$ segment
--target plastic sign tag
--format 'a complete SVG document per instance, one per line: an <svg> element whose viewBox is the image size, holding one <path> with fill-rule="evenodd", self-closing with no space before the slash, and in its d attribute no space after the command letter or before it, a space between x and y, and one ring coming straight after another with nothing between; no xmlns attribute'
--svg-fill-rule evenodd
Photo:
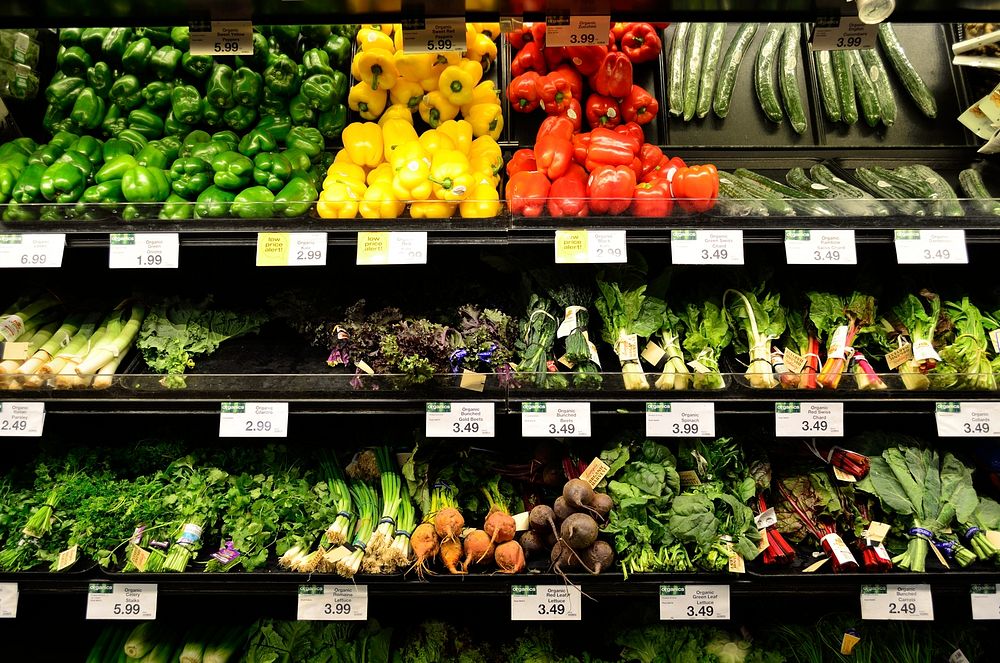
<svg viewBox="0 0 1000 663"><path fill-rule="evenodd" d="M91 582L89 586L86 616L86 620L155 620L157 612L157 584L149 584Z"/></svg>
<svg viewBox="0 0 1000 663"><path fill-rule="evenodd" d="M555 234L555 263L560 264L601 263L627 263L626 231L620 230L599 231L595 230L575 229L577 230L557 230Z"/></svg>
<svg viewBox="0 0 1000 663"><path fill-rule="evenodd" d="M252 21L211 21L211 31L189 31L190 43L190 52L192 56L237 55L254 55Z"/></svg>
<svg viewBox="0 0 1000 663"><path fill-rule="evenodd" d="M596 488L611 469L608 465L598 458L594 458L592 461L580 476L580 478L588 483L592 488Z"/></svg>
<svg viewBox="0 0 1000 663"><path fill-rule="evenodd" d="M937 402L935 410L938 437L1000 437L1000 402Z"/></svg>
<svg viewBox="0 0 1000 663"><path fill-rule="evenodd" d="M776 437L842 437L844 433L844 403L824 402L776 402L775 407Z"/></svg>
<svg viewBox="0 0 1000 663"><path fill-rule="evenodd" d="M403 35L403 50L407 53L430 53L452 51L467 51L466 38L466 24L464 16L450 18L417 18L403 19L402 23Z"/></svg>
<svg viewBox="0 0 1000 663"><path fill-rule="evenodd" d="M222 402L221 407L219 433L219 437L251 437L258 438L287 437L288 417L288 402Z"/></svg>
<svg viewBox="0 0 1000 663"><path fill-rule="evenodd" d="M366 621L368 613L368 588L363 585L345 584L343 585L300 585L298 591L297 620L304 621Z"/></svg>
<svg viewBox="0 0 1000 663"><path fill-rule="evenodd" d="M567 584L565 585L513 585L511 589L511 621L579 621L581 617L581 592L578 586Z"/></svg>
<svg viewBox="0 0 1000 663"><path fill-rule="evenodd" d="M647 402L645 409L646 437L692 437L715 436L715 404L711 402L696 402L681 401L677 402Z"/></svg>
<svg viewBox="0 0 1000 663"><path fill-rule="evenodd" d="M0 268L57 268L61 266L65 244L65 233L48 233L14 234L6 233L0 235Z"/></svg>
<svg viewBox="0 0 1000 663"><path fill-rule="evenodd" d="M730 619L730 585L689 585L674 584L659 586L659 600L660 620L690 620L701 621Z"/></svg>
<svg viewBox="0 0 1000 663"><path fill-rule="evenodd" d="M867 584L861 586L861 616L863 620L933 621L934 617L930 584Z"/></svg>
<svg viewBox="0 0 1000 663"><path fill-rule="evenodd" d="M18 583L0 583L0 619L9 619L17 617L17 613L19 594Z"/></svg>
<svg viewBox="0 0 1000 663"><path fill-rule="evenodd" d="M153 268L178 269L179 239L178 233L114 233L110 235L109 268L118 269Z"/></svg>
<svg viewBox="0 0 1000 663"><path fill-rule="evenodd" d="M817 17L811 40L813 50L850 50L874 48L877 38L877 25L863 23L857 16Z"/></svg>
<svg viewBox="0 0 1000 663"><path fill-rule="evenodd" d="M427 264L427 233L423 231L417 232L367 232L363 231L358 233L357 258L356 265L421 264Z"/></svg>
<svg viewBox="0 0 1000 663"><path fill-rule="evenodd" d="M591 414L589 402L525 402L522 407L521 422L522 437L591 437Z"/></svg>
<svg viewBox="0 0 1000 663"><path fill-rule="evenodd" d="M327 250L327 233L258 233L257 238L256 266L261 267L288 266L325 266Z"/></svg>
<svg viewBox="0 0 1000 663"><path fill-rule="evenodd" d="M605 46L609 44L611 20L609 15L594 16L550 15L546 19L545 45L553 47L584 46Z"/></svg>
<svg viewBox="0 0 1000 663"><path fill-rule="evenodd" d="M711 265L744 265L743 231L735 229L728 230L671 230L671 239L672 264Z"/></svg>
<svg viewBox="0 0 1000 663"><path fill-rule="evenodd" d="M853 265L858 264L854 229L802 229L792 230L785 230L784 244L787 264L836 264Z"/></svg>
<svg viewBox="0 0 1000 663"><path fill-rule="evenodd" d="M969 264L964 229L906 229L894 231L897 264Z"/></svg>
<svg viewBox="0 0 1000 663"><path fill-rule="evenodd" d="M45 418L45 405L41 402L16 402L0 402L0 437L38 437L42 436Z"/></svg>
<svg viewBox="0 0 1000 663"><path fill-rule="evenodd" d="M473 402L460 401L456 402L430 402L426 404L425 425L427 437L441 438L472 437L493 438L495 434L495 404L491 402Z"/></svg>
<svg viewBox="0 0 1000 663"><path fill-rule="evenodd" d="M971 586L971 607L973 620L996 620L1000 619L1000 588L1000 584L977 584Z"/></svg>

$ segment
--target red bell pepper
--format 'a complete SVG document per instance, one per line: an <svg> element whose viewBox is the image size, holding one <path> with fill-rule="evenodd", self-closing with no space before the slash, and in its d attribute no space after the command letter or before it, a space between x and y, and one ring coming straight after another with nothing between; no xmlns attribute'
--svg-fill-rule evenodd
<svg viewBox="0 0 1000 663"><path fill-rule="evenodd" d="M574 46L566 47L565 52L568 59L577 69L582 76L590 76L597 72L608 52L608 46L603 46L594 45L590 46Z"/></svg>
<svg viewBox="0 0 1000 663"><path fill-rule="evenodd" d="M610 97L592 94L586 99L585 111L588 123L592 129L600 127L611 128L618 126L621 121L621 113L620 108L616 100Z"/></svg>
<svg viewBox="0 0 1000 663"><path fill-rule="evenodd" d="M563 63L553 69L550 69L550 74L557 73L568 80L574 99L584 99L583 90L583 79L579 72L571 65L567 63Z"/></svg>
<svg viewBox="0 0 1000 663"><path fill-rule="evenodd" d="M573 97L570 83L565 77L558 73L552 73L539 77L535 82L541 108L549 115L559 115L567 108Z"/></svg>
<svg viewBox="0 0 1000 663"><path fill-rule="evenodd" d="M559 116L548 116L542 122L536 134L536 141L547 135L555 135L571 141L574 131L573 122L567 118Z"/></svg>
<svg viewBox="0 0 1000 663"><path fill-rule="evenodd" d="M674 204L671 194L670 183L662 179L647 183L640 183L636 185L633 194L633 200L629 212L635 217L662 218L670 215Z"/></svg>
<svg viewBox="0 0 1000 663"><path fill-rule="evenodd" d="M612 130L604 128L596 128L590 134L590 140L587 151L586 167L588 171L592 172L598 167L603 165L620 166L632 166L634 162L638 164L637 172L641 172L641 166L638 162L637 157L641 149L639 143L629 136L617 133Z"/></svg>
<svg viewBox="0 0 1000 663"><path fill-rule="evenodd" d="M678 169L687 167L684 161L678 157L669 157L664 155L657 166L647 174L642 177L642 182L649 182L662 179L671 182Z"/></svg>
<svg viewBox="0 0 1000 663"><path fill-rule="evenodd" d="M535 42L540 45L544 45L546 29L545 23L524 23L520 28L508 34L508 39L510 43L515 50L520 50L528 43Z"/></svg>
<svg viewBox="0 0 1000 663"><path fill-rule="evenodd" d="M616 132L633 138L640 146L645 142L645 135L643 129L637 124L633 122L628 122L614 128Z"/></svg>
<svg viewBox="0 0 1000 663"><path fill-rule="evenodd" d="M573 136L572 141L574 148L574 159L576 163L582 166L585 166L587 161L587 154L591 138L591 134L588 132L586 133L578 133Z"/></svg>
<svg viewBox="0 0 1000 663"><path fill-rule="evenodd" d="M543 213L550 188L550 183L545 174L539 171L522 171L513 175L508 181L506 187L506 199L511 214L529 217L538 217Z"/></svg>
<svg viewBox="0 0 1000 663"><path fill-rule="evenodd" d="M609 33L609 41L608 46L609 52L617 52L619 51L617 39L613 28Z"/></svg>
<svg viewBox="0 0 1000 663"><path fill-rule="evenodd" d="M533 149L525 148L516 151L507 162L506 167L506 172L509 177L519 172L538 170Z"/></svg>
<svg viewBox="0 0 1000 663"><path fill-rule="evenodd" d="M624 53L608 53L595 73L591 78L591 85L594 91L602 95L620 99L626 97L631 90L633 83L633 74L632 63Z"/></svg>
<svg viewBox="0 0 1000 663"><path fill-rule="evenodd" d="M516 77L528 71L535 71L542 75L546 74L548 70L541 48L537 42L529 42L521 49L517 53L514 57L511 64L511 72L512 76Z"/></svg>
<svg viewBox="0 0 1000 663"><path fill-rule="evenodd" d="M585 170L577 164L573 164L563 176L552 182L549 193L547 208L550 215L554 217L586 217L589 211L587 194L588 190L587 184L588 176Z"/></svg>
<svg viewBox="0 0 1000 663"><path fill-rule="evenodd" d="M640 179L645 178L649 173L654 172L659 165L664 160L664 155L662 151L658 146L649 143L645 143L641 146L639 155L642 168Z"/></svg>
<svg viewBox="0 0 1000 663"><path fill-rule="evenodd" d="M544 173L550 180L554 180L565 174L573 162L573 145L571 139L552 134L548 134L538 139L534 147L534 155L539 170Z"/></svg>
<svg viewBox="0 0 1000 663"><path fill-rule="evenodd" d="M619 42L621 51L634 63L640 63L655 60L658 56L662 49L662 41L656 29L650 23L631 23Z"/></svg>
<svg viewBox="0 0 1000 663"><path fill-rule="evenodd" d="M566 60L565 47L544 47L542 50L542 54L548 69L550 72Z"/></svg>
<svg viewBox="0 0 1000 663"><path fill-rule="evenodd" d="M533 71L529 71L518 76L512 79L507 89L507 97L511 105L512 110L519 112L530 112L538 108L539 101L536 83L540 77L538 73Z"/></svg>
<svg viewBox="0 0 1000 663"><path fill-rule="evenodd" d="M569 119L573 124L575 133L581 131L584 112L583 111L579 100L575 98L572 98L568 106L559 116Z"/></svg>
<svg viewBox="0 0 1000 663"><path fill-rule="evenodd" d="M588 183L589 205L590 211L596 214L620 214L630 207L636 183L636 177L634 171L626 166L601 165L592 170Z"/></svg>
<svg viewBox="0 0 1000 663"><path fill-rule="evenodd" d="M637 85L633 85L630 92L621 104L622 115L625 122L634 122L640 125L648 124L656 117L659 107L658 101L645 89Z"/></svg>
<svg viewBox="0 0 1000 663"><path fill-rule="evenodd" d="M707 211L713 208L718 197L719 179L716 167L712 164L705 164L685 167L677 169L670 181L672 194L684 211L699 213Z"/></svg>
<svg viewBox="0 0 1000 663"><path fill-rule="evenodd" d="M620 42L625 33L629 30L630 23L622 22L617 22L612 25L611 30L611 34L616 42Z"/></svg>

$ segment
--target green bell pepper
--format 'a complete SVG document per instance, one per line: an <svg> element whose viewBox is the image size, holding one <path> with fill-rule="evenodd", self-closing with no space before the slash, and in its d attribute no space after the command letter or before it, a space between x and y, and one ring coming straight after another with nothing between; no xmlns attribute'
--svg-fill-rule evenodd
<svg viewBox="0 0 1000 663"><path fill-rule="evenodd" d="M181 197L175 194L171 194L163 205L159 215L159 219L164 220L190 220L193 216L195 205Z"/></svg>
<svg viewBox="0 0 1000 663"><path fill-rule="evenodd" d="M89 159L81 153L68 151L51 165L47 167L41 178L40 187L42 194L46 200L63 204L74 202L79 199L86 187L87 179L91 173L93 166Z"/></svg>
<svg viewBox="0 0 1000 663"><path fill-rule="evenodd" d="M183 140L180 155L181 157L190 156L189 152L192 147L198 144L203 144L211 141L211 135L207 132L203 130L193 130L186 135Z"/></svg>
<svg viewBox="0 0 1000 663"><path fill-rule="evenodd" d="M228 151L236 151L240 139L238 135L232 131L228 130L222 130L212 134L212 140L224 143L228 145Z"/></svg>
<svg viewBox="0 0 1000 663"><path fill-rule="evenodd" d="M73 77L80 77L85 76L87 69L93 65L93 59L81 46L75 45L70 47L60 48L57 58L57 68L68 76Z"/></svg>
<svg viewBox="0 0 1000 663"><path fill-rule="evenodd" d="M66 123L72 124L68 120L68 111L65 111L52 104L48 104L42 118L42 125L48 132L53 133L65 128Z"/></svg>
<svg viewBox="0 0 1000 663"><path fill-rule="evenodd" d="M171 186L164 170L157 168L136 166L125 171L122 180L122 188L125 199L131 203L149 203L165 201L170 194Z"/></svg>
<svg viewBox="0 0 1000 663"><path fill-rule="evenodd" d="M28 166L28 156L19 153L15 156L9 156L0 161L0 203L4 203L9 200L17 181L22 173Z"/></svg>
<svg viewBox="0 0 1000 663"><path fill-rule="evenodd" d="M138 27L135 33L137 37L150 39L153 44L157 46L170 43L171 39L171 27Z"/></svg>
<svg viewBox="0 0 1000 663"><path fill-rule="evenodd" d="M47 102L61 109L66 110L70 109L78 96L86 86L86 82L83 78L75 77L65 77L50 84L45 91L45 98Z"/></svg>
<svg viewBox="0 0 1000 663"><path fill-rule="evenodd" d="M287 149L280 153L288 159L292 167L292 173L299 171L304 172L309 170L311 166L311 159L309 155L300 149Z"/></svg>
<svg viewBox="0 0 1000 663"><path fill-rule="evenodd" d="M28 156L39 146L33 139L26 137L21 137L0 145L0 159L18 153Z"/></svg>
<svg viewBox="0 0 1000 663"><path fill-rule="evenodd" d="M323 74L329 76L334 72L330 64L330 58L327 52L318 48L313 48L305 52L302 57L302 65L306 67L306 72L308 76Z"/></svg>
<svg viewBox="0 0 1000 663"><path fill-rule="evenodd" d="M85 87L75 101L69 116L72 121L83 131L93 131L100 126L105 116L106 108L105 101L99 96L93 88Z"/></svg>
<svg viewBox="0 0 1000 663"><path fill-rule="evenodd" d="M111 28L105 38L102 44L103 58L113 64L121 61L127 47L132 40L133 32L132 28Z"/></svg>
<svg viewBox="0 0 1000 663"><path fill-rule="evenodd" d="M187 124L196 124L202 120L203 112L202 99L197 89L191 85L179 85L174 87L171 93L171 110L176 119Z"/></svg>
<svg viewBox="0 0 1000 663"><path fill-rule="evenodd" d="M174 78L180 63L182 55L181 51L174 47L169 45L165 45L156 50L153 54L150 60L150 66L154 74L161 80L170 80Z"/></svg>
<svg viewBox="0 0 1000 663"><path fill-rule="evenodd" d="M233 95L237 104L251 106L256 105L260 100L263 83L263 79L261 75L246 67L241 67L234 72L233 87Z"/></svg>
<svg viewBox="0 0 1000 663"><path fill-rule="evenodd" d="M255 183L266 188L275 193L279 192L291 178L293 169L291 161L282 153L259 153L254 158L254 165L253 178Z"/></svg>
<svg viewBox="0 0 1000 663"><path fill-rule="evenodd" d="M136 153L146 146L148 142L147 138L143 134L131 129L125 129L117 134L118 138L126 141L132 144L135 148Z"/></svg>
<svg viewBox="0 0 1000 663"><path fill-rule="evenodd" d="M255 186L245 189L235 196L231 209L233 215L243 219L255 219L270 218L273 214L273 203L275 196L273 192L263 186Z"/></svg>
<svg viewBox="0 0 1000 663"><path fill-rule="evenodd" d="M49 144L39 147L29 158L28 164L41 164L47 166L52 165L60 157L65 153L66 149L61 145L50 142Z"/></svg>
<svg viewBox="0 0 1000 663"><path fill-rule="evenodd" d="M85 28L81 34L79 45L83 47L92 58L99 59L102 54L102 47L103 41L111 30L108 28Z"/></svg>
<svg viewBox="0 0 1000 663"><path fill-rule="evenodd" d="M299 94L292 98L289 102L288 109L291 120L296 126L312 126L316 121L316 113L307 100L303 95Z"/></svg>
<svg viewBox="0 0 1000 663"><path fill-rule="evenodd" d="M179 136L184 135L191 131L193 125L181 122L176 119L172 111L170 111L167 116L164 122L164 134L170 136Z"/></svg>
<svg viewBox="0 0 1000 663"><path fill-rule="evenodd" d="M318 198L318 193L316 188L310 180L298 176L291 179L274 198L274 212L285 217L297 217L306 215Z"/></svg>
<svg viewBox="0 0 1000 663"><path fill-rule="evenodd" d="M235 193L214 186L210 186L199 194L195 208L195 216L198 218L220 218L228 216L231 205L235 198Z"/></svg>
<svg viewBox="0 0 1000 663"><path fill-rule="evenodd" d="M58 43L62 46L70 46L79 44L82 38L83 28L60 28L58 34Z"/></svg>
<svg viewBox="0 0 1000 663"><path fill-rule="evenodd" d="M297 25L272 25L270 28L270 36L276 39L282 50L288 52L293 50L298 40L300 32L301 26Z"/></svg>
<svg viewBox="0 0 1000 663"><path fill-rule="evenodd" d="M290 97L296 94L299 86L299 80L298 65L286 55L279 55L266 69L264 73L264 83L267 89L279 96Z"/></svg>
<svg viewBox="0 0 1000 663"><path fill-rule="evenodd" d="M50 139L49 144L53 144L58 146L65 150L69 149L70 147L80 139L80 135L67 131L60 131Z"/></svg>
<svg viewBox="0 0 1000 663"><path fill-rule="evenodd" d="M333 87L334 103L346 103L349 89L349 81L347 75L341 71L335 70L331 77L333 81Z"/></svg>
<svg viewBox="0 0 1000 663"><path fill-rule="evenodd" d="M223 111L220 109L209 103L207 99L202 98L201 102L202 118L202 123L210 127L218 127L223 125Z"/></svg>
<svg viewBox="0 0 1000 663"><path fill-rule="evenodd" d="M85 205L100 205L104 211L110 211L125 202L123 191L123 180L115 179L88 187L81 196L77 211L85 215L89 212L93 213L98 210L86 210Z"/></svg>
<svg viewBox="0 0 1000 663"><path fill-rule="evenodd" d="M171 166L169 174L172 189L175 194L187 200L194 200L203 191L213 184L214 171L211 164L203 159L196 157L186 157L175 160Z"/></svg>
<svg viewBox="0 0 1000 663"><path fill-rule="evenodd" d="M164 169L168 166L168 157L157 141L150 141L140 152L136 154L135 159L137 165L141 166Z"/></svg>
<svg viewBox="0 0 1000 663"><path fill-rule="evenodd" d="M238 105L223 112L223 120L226 126L233 130L241 133L246 131L252 127L257 120L257 113L256 109L250 106Z"/></svg>
<svg viewBox="0 0 1000 663"><path fill-rule="evenodd" d="M313 44L322 43L333 33L330 25L325 24L323 25L304 25L300 26L301 33L305 41Z"/></svg>
<svg viewBox="0 0 1000 663"><path fill-rule="evenodd" d="M264 35L255 30L252 37L253 41L253 53L250 55L236 56L235 61L238 67L246 67L259 72L264 70L268 63L269 52L268 40Z"/></svg>
<svg viewBox="0 0 1000 663"><path fill-rule="evenodd" d="M109 98L111 88L114 82L114 75L110 67L107 63L102 61L87 69L86 76L87 85L95 90L99 96L105 99Z"/></svg>
<svg viewBox="0 0 1000 663"><path fill-rule="evenodd" d="M163 152L167 159L168 164L178 158L180 150L182 146L182 141L179 136L166 136L156 141L151 141Z"/></svg>
<svg viewBox="0 0 1000 663"><path fill-rule="evenodd" d="M84 155L95 167L103 161L103 146L102 142L93 136L82 135L67 148L67 152L75 152Z"/></svg>
<svg viewBox="0 0 1000 663"><path fill-rule="evenodd" d="M353 42L360 28L360 24L342 24L330 26L333 34L343 36Z"/></svg>
<svg viewBox="0 0 1000 663"><path fill-rule="evenodd" d="M225 109L233 107L236 103L233 95L234 73L230 66L222 64L218 64L213 68L205 87L205 97L216 107Z"/></svg>
<svg viewBox="0 0 1000 663"><path fill-rule="evenodd" d="M108 107L104 118L101 124L101 131L106 136L116 136L127 129L127 119L123 114L121 107L116 104L112 103Z"/></svg>
<svg viewBox="0 0 1000 663"><path fill-rule="evenodd" d="M181 68L189 75L197 79L202 79L207 77L212 71L214 64L214 60L212 56L195 56L188 52L182 54L181 64Z"/></svg>
<svg viewBox="0 0 1000 663"><path fill-rule="evenodd" d="M224 142L212 140L207 142L193 144L185 148L185 156L190 157L196 157L209 162L216 156L224 152L230 151L229 145Z"/></svg>
<svg viewBox="0 0 1000 663"><path fill-rule="evenodd" d="M44 173L48 166L42 163L34 163L28 165L21 173L14 186L11 193L11 199L15 202L24 204L28 203L39 202L43 199L41 188L41 180Z"/></svg>
<svg viewBox="0 0 1000 663"><path fill-rule="evenodd" d="M350 62L352 48L353 38L349 39L341 35L333 34L323 44L322 49L328 56L328 61L331 68L338 68Z"/></svg>
<svg viewBox="0 0 1000 663"><path fill-rule="evenodd" d="M142 86L138 78L130 73L117 78L110 89L110 97L113 103L125 110L130 110L139 106L143 103Z"/></svg>
<svg viewBox="0 0 1000 663"><path fill-rule="evenodd" d="M217 155L212 159L211 164L214 171L214 185L223 189L237 191L247 186L252 178L254 165L251 159L234 151L226 151Z"/></svg>
<svg viewBox="0 0 1000 663"><path fill-rule="evenodd" d="M128 116L128 124L129 128L140 133L148 139L154 139L163 135L164 127L164 121L149 107L144 106L130 112Z"/></svg>
<svg viewBox="0 0 1000 663"><path fill-rule="evenodd" d="M112 180L121 180L126 171L139 165L135 157L127 154L118 156L106 162L97 172L94 177L94 181L99 184Z"/></svg>
<svg viewBox="0 0 1000 663"><path fill-rule="evenodd" d="M172 97L173 83L161 81L154 81L143 87L142 94L145 103L152 109L159 110L167 107L171 105Z"/></svg>
<svg viewBox="0 0 1000 663"><path fill-rule="evenodd" d="M291 149L299 149L310 157L311 160L319 156L325 147L325 140L317 128L297 126L291 129L285 141L287 147Z"/></svg>
<svg viewBox="0 0 1000 663"><path fill-rule="evenodd" d="M156 49L149 38L144 37L131 42L127 47L122 57L122 65L124 70L130 73L139 74L144 72L149 64Z"/></svg>
<svg viewBox="0 0 1000 663"><path fill-rule="evenodd" d="M309 77L304 80L301 86L299 96L304 97L310 107L318 111L323 111L328 110L333 106L334 102L340 102L342 97L335 94L333 77L325 74L317 74Z"/></svg>
<svg viewBox="0 0 1000 663"><path fill-rule="evenodd" d="M104 162L108 162L118 156L125 155L133 155L138 151L135 145L119 138L111 138L105 141L102 150L102 157Z"/></svg>
<svg viewBox="0 0 1000 663"><path fill-rule="evenodd" d="M292 126L292 121L290 116L286 115L280 115L278 116L268 116L262 117L255 127L257 129L268 131L279 144L283 144Z"/></svg>
<svg viewBox="0 0 1000 663"><path fill-rule="evenodd" d="M264 87L259 105L259 110L262 115L288 115L288 100L284 97L280 96L273 92L269 88Z"/></svg>
<svg viewBox="0 0 1000 663"><path fill-rule="evenodd" d="M341 103L336 103L331 109L320 114L317 123L317 128L324 137L324 138L334 140L339 138L346 127L348 115L346 106Z"/></svg>
<svg viewBox="0 0 1000 663"><path fill-rule="evenodd" d="M265 130L257 129L253 129L240 140L238 147L238 151L242 154L251 158L262 152L273 152L277 147L277 142L271 133Z"/></svg>
<svg viewBox="0 0 1000 663"><path fill-rule="evenodd" d="M180 26L178 27L173 27L170 32L170 38L173 46L183 52L189 51L190 47L189 26Z"/></svg>
<svg viewBox="0 0 1000 663"><path fill-rule="evenodd" d="M23 205L15 202L11 202L5 207L2 218L6 221L28 221L36 219L38 216L36 206L27 205Z"/></svg>

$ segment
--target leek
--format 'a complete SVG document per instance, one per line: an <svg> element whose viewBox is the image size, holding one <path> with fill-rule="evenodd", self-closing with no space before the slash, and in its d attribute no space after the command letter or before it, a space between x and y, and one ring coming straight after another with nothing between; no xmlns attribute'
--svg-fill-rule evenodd
<svg viewBox="0 0 1000 663"><path fill-rule="evenodd" d="M24 375L33 375L62 348L70 344L72 340L86 321L83 316L73 315L68 317L46 342L27 360L17 368L17 374Z"/></svg>
<svg viewBox="0 0 1000 663"><path fill-rule="evenodd" d="M101 322L99 327L97 323L98 318L94 316L93 323L89 321L81 326L70 342L49 361L38 369L37 374L41 376L45 376L58 374L69 360L85 349L92 340L96 337L102 336L106 327L106 322Z"/></svg>
<svg viewBox="0 0 1000 663"><path fill-rule="evenodd" d="M26 350L29 358L50 340L55 332L59 329L59 322L52 322L35 330L28 339L25 339L27 346ZM0 375L7 375L15 372L18 368L25 360L5 360L0 363ZM4 379L2 384L6 383L8 379Z"/></svg>
<svg viewBox="0 0 1000 663"><path fill-rule="evenodd" d="M96 374L107 364L121 357L132 345L140 328L145 315L145 309L138 305L132 307L128 320L125 324L120 324L124 318L123 313L115 319L114 325L109 324L108 332L103 342L97 345L75 369L77 374L81 376Z"/></svg>

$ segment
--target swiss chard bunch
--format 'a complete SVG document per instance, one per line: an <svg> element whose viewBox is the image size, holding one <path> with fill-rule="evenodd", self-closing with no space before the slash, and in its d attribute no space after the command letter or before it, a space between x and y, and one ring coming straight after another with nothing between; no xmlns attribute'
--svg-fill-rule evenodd
<svg viewBox="0 0 1000 663"><path fill-rule="evenodd" d="M942 388L951 388L992 391L997 389L993 363L989 355L987 333L1000 327L1000 323L991 315L983 313L966 297L959 301L945 302L944 308L954 328L950 336L950 343L939 350L943 361L934 367L931 378L935 386Z"/></svg>
<svg viewBox="0 0 1000 663"><path fill-rule="evenodd" d="M695 389L723 389L725 384L719 369L719 359L722 352L732 343L733 335L723 310L715 300L707 299L697 304L690 302L677 312L679 325L683 330L683 348L691 359L688 364L694 372L692 381Z"/></svg>
<svg viewBox="0 0 1000 663"><path fill-rule="evenodd" d="M730 289L725 291L723 301L729 323L737 340L736 347L738 352L746 352L749 356L746 373L751 387L769 389L779 386L774 374L771 356L771 342L781 337L786 327L785 313L780 302L780 294L766 293L762 288L760 293ZM738 332L744 333L742 339Z"/></svg>
<svg viewBox="0 0 1000 663"><path fill-rule="evenodd" d="M595 302L595 306L604 323L602 339L613 347L621 362L624 385L627 390L648 390L650 386L639 362L639 341L650 337L661 328L665 304L662 300L645 295L647 285L639 285L630 289L622 287L619 283L597 280L599 296Z"/></svg>

